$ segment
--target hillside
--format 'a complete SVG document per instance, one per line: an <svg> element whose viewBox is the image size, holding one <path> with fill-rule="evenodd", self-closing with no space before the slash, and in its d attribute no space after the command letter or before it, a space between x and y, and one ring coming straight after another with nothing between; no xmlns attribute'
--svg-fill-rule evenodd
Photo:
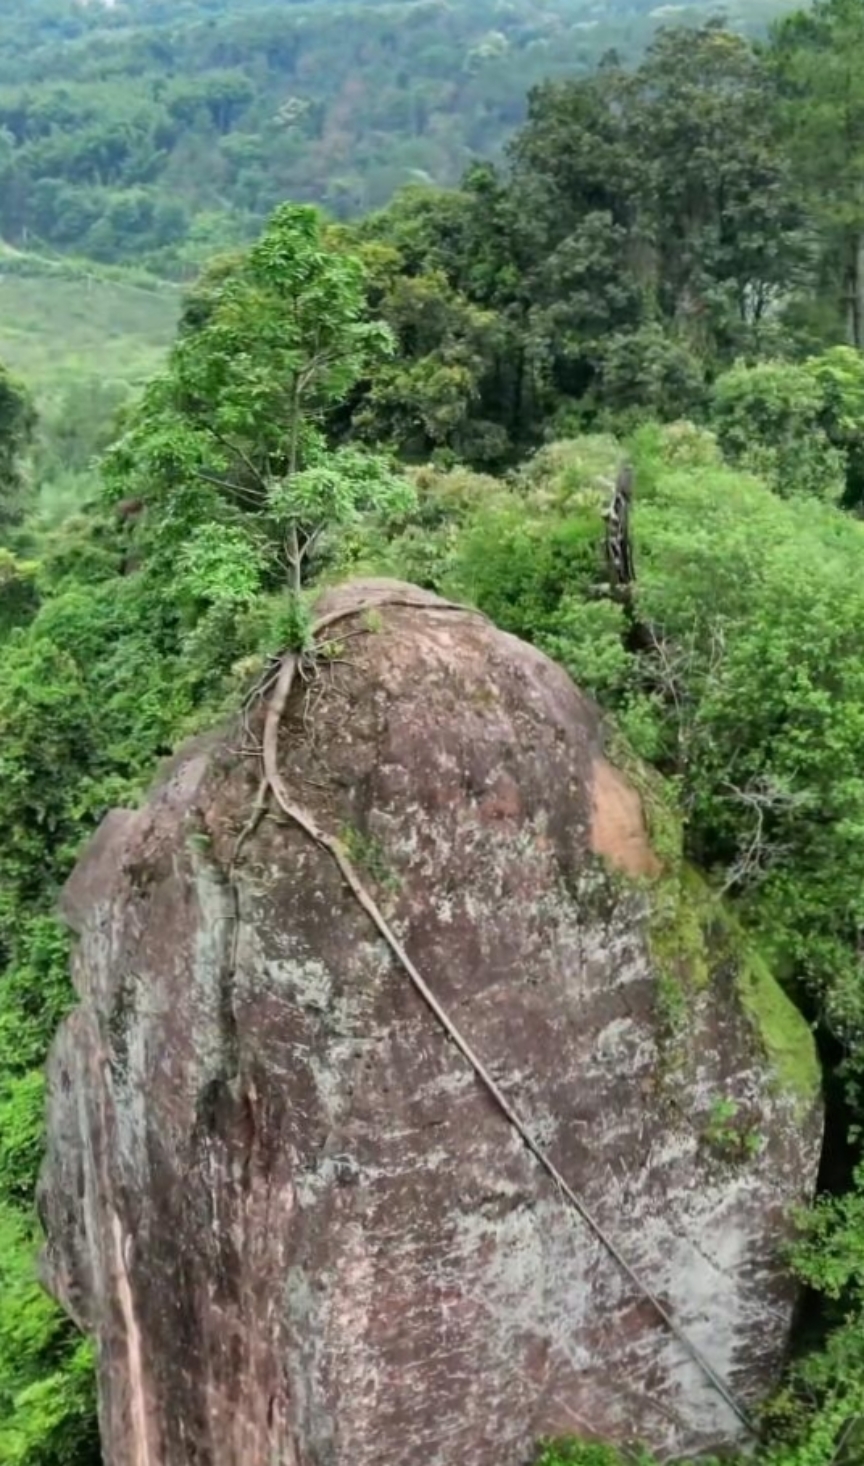
<svg viewBox="0 0 864 1466"><path fill-rule="evenodd" d="M178 5L142 0L108 6L65 0L35 0L26 7L4 0L0 6L0 236L18 246L57 249L187 276L217 246L250 237L268 212L286 197L319 202L342 218L379 206L408 181L455 184L473 157L495 157L524 115L526 92L543 79L587 74L612 47L625 59L637 57L657 25L722 12L734 27L757 31L784 7L783 0L720 0L716 3L662 6L583 0L390 0L322 0L246 5L234 0L189 0Z"/></svg>
<svg viewBox="0 0 864 1466"><path fill-rule="evenodd" d="M0 251L0 361L27 389L39 414L30 471L38 496L34 506L47 521L62 520L93 493L93 458L111 437L117 409L161 368L173 335L180 306L180 289L170 282L127 270L68 259L50 259L4 247Z"/></svg>
<svg viewBox="0 0 864 1466"><path fill-rule="evenodd" d="M173 334L180 302L177 289L156 279L145 284L116 271L113 275L99 269L5 250L0 252L0 359L34 390L39 400L53 399L63 388L92 375L138 387L156 371Z"/></svg>
<svg viewBox="0 0 864 1466"><path fill-rule="evenodd" d="M236 0L130 0L124 4L81 4L76 0L35 0L26 7L0 0L0 356L46 403L73 380L94 375L138 386L161 360L176 322L177 294L156 279L188 281L214 252L248 241L274 207L287 197L322 203L336 218L364 214L407 184L456 184L473 158L496 158L525 115L527 90L549 77L587 75L610 48L635 58L658 25L717 11L739 30L759 30L785 5L785 0L718 0L717 4L653 6L646 0L488 0L452 4L442 0L313 0L245 5ZM133 275L104 270L120 264Z"/></svg>
<svg viewBox="0 0 864 1466"><path fill-rule="evenodd" d="M826 0L779 23L766 46L719 24L658 26L670 10L589 10L569 0L265 5L0 0L0 918L0 1463L4 1466L100 1466L94 1370L81 1277L53 1275L69 1319L43 1293L33 1267L43 1224L74 1196L96 1232L107 1220L123 1296L111 1311L112 1337L131 1361L138 1317L158 1313L171 1338L169 1385L200 1355L201 1313L170 1314L197 1264L197 1243L226 1199L214 1169L194 1205L178 1168L165 1228L165 1283L136 1271L154 1241L121 1178L112 1218L93 1183L95 1149L50 1196L36 1186L44 1149L45 1055L73 1000L59 898L82 850L110 810L135 808L181 742L234 721L250 797L211 842L207 825L183 831L219 968L212 1086L192 1095L203 1157L232 1113L243 1128L227 1177L238 1189L286 1164L299 1236L314 1186L285 1143L261 1144L262 1088L233 1082L255 1047L239 1041L240 854L260 873L251 837L278 840L321 785L312 763L281 800L265 759L279 759L286 678L310 708L292 724L312 759L321 693L339 698L327 737L344 752L345 779L321 805L320 842L398 901L369 762L355 759L363 707L349 683L382 628L374 616L346 633L312 623L318 592L348 579L388 576L473 608L559 665L602 710L611 760L642 800L658 902L647 936L657 973L644 1097L676 1111L694 1155L750 1200L771 1139L753 1086L720 1068L692 1102L677 1089L692 1015L723 990L758 1033L774 1099L794 1113L816 1085L807 1025L818 1043L827 1130L814 1204L795 1217L796 1242L773 1261L804 1302L794 1336L779 1338L720 1207L698 1234L709 1287L698 1330L713 1375L746 1405L755 1446L717 1466L860 1466L864 1452L864 658L864 0ZM591 1432L591 1442L536 1443L530 1395L573 1337L557 1248L541 1283L560 1320L495 1407L519 1458L484 1433L482 1466L651 1466L645 1454L604 1444L592 1401L562 1428ZM316 1453L279 1442L280 1416L261 1395L267 1451L234 1451L235 1381L234 1338L250 1360L274 1299L324 1297L282 1270L243 1294L243 1316L204 1389L189 1428L199 1466L283 1466ZM95 1029L97 1130L112 1130L101 1087L135 1080L134 1111L153 1113L139 1058L159 1066L164 1051L134 1036L141 1017L165 1010L184 1046L196 1043L173 985L163 1002L121 940L116 983L99 986L113 1010ZM569 861L531 930L532 951L546 952L556 911L574 907L580 930L560 946L578 984L626 978L631 952L596 881L582 884ZM451 1319L467 1300L484 1337L497 1337L485 1287L459 1295L445 1261L427 1317L444 1325L402 1395L431 1419L428 1447L407 1460L451 1461L425 1359L482 1372L476 1351L452 1351ZM731 1277L772 1335L765 1348L727 1351L716 1302ZM488 794L502 828L513 806L505 777L490 787L467 742L446 773L477 808ZM165 1437L149 1450L148 1397L183 1438L186 1407L140 1387L147 1466L187 1466ZM638 1222L631 1185L664 1141L665 1121L634 1148L609 1225ZM530 851L570 850L567 823L543 789ZM449 966L423 922L403 939L416 971L447 982ZM405 727L394 710L369 748L397 789ZM493 1014L505 1047L522 1026L510 1021L505 923ZM597 1041L589 1062L635 1093L619 1041ZM394 1302L397 1383L405 1382L402 1323L413 1324L414 1283ZM491 1194L485 1183L457 1199L474 1243ZM435 1124L415 1127L448 1186L450 1154ZM556 1083L566 1042L553 1025L538 1068ZM462 888L444 840L443 928ZM500 704L482 687L466 711L494 724ZM370 1006L357 1024L359 1066L381 1015ZM176 946L164 945L187 979L204 948ZM304 962L299 991L312 1023L322 1014ZM376 936L359 925L341 984ZM327 1083L314 1161L330 1157ZM362 1190L340 1165L341 1215ZM613 1127L621 1111L614 1090L593 1086ZM484 945L471 923L451 927L469 954ZM134 860L122 871L141 893L157 889ZM441 640L440 685L449 693L453 643ZM142 1153L157 1184L163 1132ZM506 867L491 867L495 890L519 895ZM326 1349L327 1329L304 1322L304 1342ZM112 948L117 927L103 911L99 950ZM709 1049L723 1057L733 1031L724 1022ZM532 855L514 828L513 871ZM813 1192L793 1155L783 1174ZM517 1271L506 1287L519 1305L528 1291ZM791 1220L775 1188L765 1210ZM556 1121L585 1122L555 1098ZM736 18L758 30L769 7ZM273 1208L254 1213L257 1244ZM553 1111L531 1099L538 1130ZM331 1036L355 1035L340 1012ZM220 1247L219 1278L237 1277Z"/></svg>

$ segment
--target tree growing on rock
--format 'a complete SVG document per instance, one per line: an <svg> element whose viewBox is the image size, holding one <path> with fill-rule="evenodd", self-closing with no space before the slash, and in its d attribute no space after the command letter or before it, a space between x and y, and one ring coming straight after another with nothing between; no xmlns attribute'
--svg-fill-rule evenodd
<svg viewBox="0 0 864 1466"><path fill-rule="evenodd" d="M276 212L257 243L229 269L214 272L186 320L165 374L148 388L137 416L108 459L110 492L130 494L130 484L158 509L152 533L158 541L183 542L181 561L194 595L245 602L261 588L281 582L298 594L310 562L326 532L367 511L392 511L411 502L410 490L379 455L346 448L331 452L326 431L329 416L354 386L392 352L392 338L385 324L368 320L362 263L356 257L330 246L315 208L287 204Z"/></svg>

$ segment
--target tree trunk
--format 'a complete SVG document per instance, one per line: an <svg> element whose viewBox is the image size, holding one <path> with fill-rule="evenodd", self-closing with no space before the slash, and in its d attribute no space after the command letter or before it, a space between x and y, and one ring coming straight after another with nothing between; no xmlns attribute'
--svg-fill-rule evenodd
<svg viewBox="0 0 864 1466"><path fill-rule="evenodd" d="M286 553L289 567L289 589L298 598L302 589L302 557L299 533L295 523L290 529Z"/></svg>
<svg viewBox="0 0 864 1466"><path fill-rule="evenodd" d="M522 441L524 414L525 362L525 350L521 340L514 354L512 384L511 409L509 428L511 439L515 444L520 445Z"/></svg>
<svg viewBox="0 0 864 1466"><path fill-rule="evenodd" d="M864 232L859 232L856 237L855 244L855 337L853 343L857 349L861 349L864 344Z"/></svg>
<svg viewBox="0 0 864 1466"><path fill-rule="evenodd" d="M864 231L856 232L850 236L847 253L846 286L845 290L846 330L848 344L860 350L864 345Z"/></svg>

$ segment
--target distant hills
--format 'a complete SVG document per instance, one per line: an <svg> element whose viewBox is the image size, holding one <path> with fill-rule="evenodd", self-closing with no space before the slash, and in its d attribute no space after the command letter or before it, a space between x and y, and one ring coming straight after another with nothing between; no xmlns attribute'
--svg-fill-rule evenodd
<svg viewBox="0 0 864 1466"><path fill-rule="evenodd" d="M271 208L287 197L320 202L341 218L376 208L408 181L456 182L472 158L497 156L523 115L527 89L544 78L586 73L612 48L623 56L638 55L659 23L695 21L720 12L738 29L761 29L785 6L781 0L654 6L642 0L386 0L317 0L249 5L239 0L116 0L29 0L0 0L0 237L20 248L82 255L104 263L125 263L183 279L213 250L248 238Z"/></svg>

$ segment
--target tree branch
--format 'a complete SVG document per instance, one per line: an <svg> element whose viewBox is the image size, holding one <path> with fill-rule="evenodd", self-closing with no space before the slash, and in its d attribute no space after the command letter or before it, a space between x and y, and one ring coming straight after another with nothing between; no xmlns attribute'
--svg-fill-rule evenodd
<svg viewBox="0 0 864 1466"><path fill-rule="evenodd" d="M266 494L267 482L245 451L234 444L217 430L211 423L207 422L203 425L213 438L229 453L240 459L260 486L262 495Z"/></svg>

